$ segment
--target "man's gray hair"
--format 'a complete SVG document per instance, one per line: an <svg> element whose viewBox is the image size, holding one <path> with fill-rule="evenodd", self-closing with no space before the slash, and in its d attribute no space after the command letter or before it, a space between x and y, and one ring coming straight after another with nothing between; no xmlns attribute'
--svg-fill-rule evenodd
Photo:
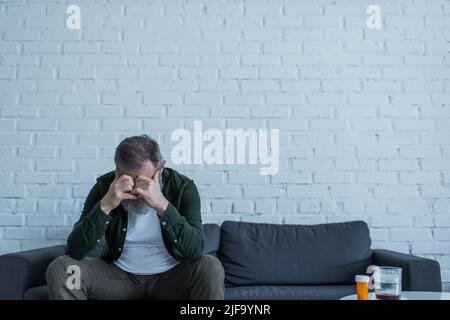
<svg viewBox="0 0 450 320"><path fill-rule="evenodd" d="M159 167L162 161L162 157L159 145L156 141L147 135L142 135L138 136L126 137L116 148L114 159L116 166L119 170L127 172L134 172L139 170L144 162L150 160L157 169Z"/></svg>

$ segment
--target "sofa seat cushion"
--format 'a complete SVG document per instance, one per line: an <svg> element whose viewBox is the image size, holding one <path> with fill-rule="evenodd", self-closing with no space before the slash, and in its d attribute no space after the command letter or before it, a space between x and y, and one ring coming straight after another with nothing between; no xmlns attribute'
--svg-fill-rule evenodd
<svg viewBox="0 0 450 320"><path fill-rule="evenodd" d="M49 298L48 293L48 289L46 285L42 286L40 286L33 288L27 290L24 295L24 299L27 300L48 300Z"/></svg>
<svg viewBox="0 0 450 320"><path fill-rule="evenodd" d="M225 295L225 299L230 300L336 300L348 295L355 294L355 285L336 285L334 286L254 286L232 287L226 288Z"/></svg>
<svg viewBox="0 0 450 320"><path fill-rule="evenodd" d="M366 269L371 263L372 257L369 230L366 223L362 221L314 225L278 225L274 224L225 221L222 225L220 259L224 267L226 276L225 281L226 286L277 285L320 285L353 284L355 274L366 274Z"/></svg>

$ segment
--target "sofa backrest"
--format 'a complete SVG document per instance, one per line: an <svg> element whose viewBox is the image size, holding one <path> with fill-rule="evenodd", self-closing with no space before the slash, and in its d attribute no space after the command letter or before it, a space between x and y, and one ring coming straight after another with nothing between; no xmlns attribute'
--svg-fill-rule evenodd
<svg viewBox="0 0 450 320"><path fill-rule="evenodd" d="M368 228L366 223L362 221L314 225L278 225L274 224L225 221L221 227L221 241L219 257L224 267L226 276L225 281L226 286L261 285L265 284L284 285L304 285L349 284L354 283L354 274L366 274L366 269L371 263L371 242Z"/></svg>

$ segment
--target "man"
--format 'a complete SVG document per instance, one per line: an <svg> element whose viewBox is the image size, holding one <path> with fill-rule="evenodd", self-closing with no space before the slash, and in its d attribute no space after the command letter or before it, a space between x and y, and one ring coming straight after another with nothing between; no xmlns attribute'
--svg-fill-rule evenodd
<svg viewBox="0 0 450 320"><path fill-rule="evenodd" d="M172 169L166 168L156 141L144 135L125 138L116 149L114 158L116 169L98 178L96 183L87 196L81 216L67 240L67 255L59 257L49 265L46 275L50 299L224 299L224 270L219 260L211 255L203 255L203 234L200 210L200 199L196 186L192 180ZM105 236L105 245L99 258L86 257L101 241ZM71 282L71 273L67 270L79 270L79 286L75 286L77 278L74 272L75 281Z"/></svg>

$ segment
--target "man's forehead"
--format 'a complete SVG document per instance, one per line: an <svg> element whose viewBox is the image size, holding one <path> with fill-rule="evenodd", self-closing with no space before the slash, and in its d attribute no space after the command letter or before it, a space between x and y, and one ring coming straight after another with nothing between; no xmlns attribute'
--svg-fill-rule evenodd
<svg viewBox="0 0 450 320"><path fill-rule="evenodd" d="M116 168L116 172L118 176L125 175L127 175L135 179L140 175L146 176L150 178L154 175L155 169L154 165L150 162L152 161L148 161L143 164L139 170L131 172L132 171L122 171Z"/></svg>

